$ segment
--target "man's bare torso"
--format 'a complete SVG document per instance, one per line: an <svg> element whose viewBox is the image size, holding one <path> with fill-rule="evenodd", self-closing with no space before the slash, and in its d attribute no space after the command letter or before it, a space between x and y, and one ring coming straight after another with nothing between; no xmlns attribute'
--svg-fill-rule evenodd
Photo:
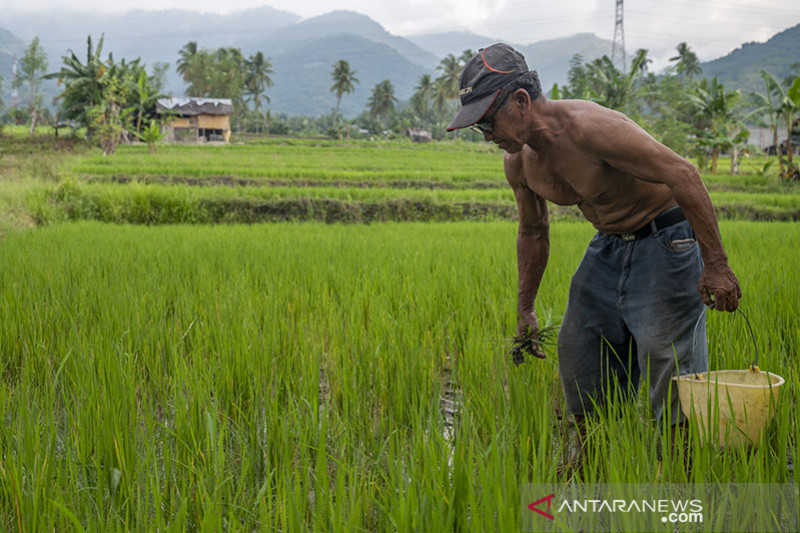
<svg viewBox="0 0 800 533"><path fill-rule="evenodd" d="M567 100L553 103L558 106L554 122L544 131L535 149L526 144L519 152L506 154L507 177L512 186L524 184L544 199L559 205L577 205L584 215L598 230L609 233L621 233L634 231L645 225L659 213L677 204L669 188L664 184L648 181L612 166L586 147L584 135L614 135L616 131L591 131L593 119L599 113L615 113L613 120L629 120L623 115L588 102ZM641 135L648 135L642 130Z"/></svg>

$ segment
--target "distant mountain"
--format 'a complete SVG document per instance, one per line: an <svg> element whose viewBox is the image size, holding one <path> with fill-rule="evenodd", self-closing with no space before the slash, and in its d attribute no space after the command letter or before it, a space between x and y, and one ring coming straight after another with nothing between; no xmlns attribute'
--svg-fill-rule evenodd
<svg viewBox="0 0 800 533"><path fill-rule="evenodd" d="M57 71L70 48L85 61L87 36L92 35L95 44L104 33L103 57L111 51L116 59L141 59L143 63L169 62L167 92L178 97L184 95L186 85L174 71L179 51L188 41L196 41L201 48L214 49L223 46L239 47L246 56L260 50L272 61L274 87L268 90L271 111L298 115L317 115L330 112L336 105L335 95L329 91L332 82L330 75L334 62L347 59L359 80L354 94L343 96L341 110L348 117L355 116L365 108L373 87L382 80L389 79L395 87L397 97L402 100L409 99L422 73L437 74L436 67L447 54L461 55L465 49L477 50L499 40L467 32L425 34L402 37L391 34L369 17L350 11L336 11L304 20L298 15L266 6L225 15L173 9L158 11L135 10L119 15L55 12L27 15L3 14L4 30L0 30L0 74L5 77L3 95L7 105L11 74L11 52L21 52L34 36L39 35L48 57L48 72ZM790 73L789 64L800 60L800 26L796 26L761 44L749 43L725 57L701 65L706 76L718 75L728 86L740 86L748 90L760 90L758 68L765 68L781 79ZM611 52L611 42L587 33L526 44L512 44L524 54L530 67L538 70L545 90L566 81L570 57L579 53L586 62ZM43 85L48 105L58 91L53 80Z"/></svg>
<svg viewBox="0 0 800 533"><path fill-rule="evenodd" d="M0 28L0 54L4 54L11 55L22 50L24 44L22 40L11 32L3 28Z"/></svg>
<svg viewBox="0 0 800 533"><path fill-rule="evenodd" d="M797 70L792 70L791 65L800 62L800 24L777 34L764 43L746 43L722 58L700 64L703 77L711 78L716 75L726 87L740 89L746 94L750 92L764 92L764 84L758 70L762 69L772 74L780 81L791 74L798 75Z"/></svg>
<svg viewBox="0 0 800 533"><path fill-rule="evenodd" d="M607 55L611 55L612 41L600 38L590 33L581 33L567 37L541 41L528 45L517 46L518 50L524 55L530 69L537 70L544 90L549 91L555 82L562 86L566 82L569 69L569 62L573 55L580 54L585 62Z"/></svg>
<svg viewBox="0 0 800 533"><path fill-rule="evenodd" d="M509 43L523 54L530 68L537 70L545 90L549 90L555 82L561 84L566 83L569 67L569 61L574 54L581 54L586 62L610 53L612 42L588 33L582 33L568 37L542 41L522 45L513 43ZM447 32L412 35L407 38L441 58L451 53L458 57L466 49L476 50L494 43L504 41L466 32Z"/></svg>
<svg viewBox="0 0 800 533"><path fill-rule="evenodd" d="M331 83L330 73L335 62L341 59L349 61L360 81L354 94L343 96L341 110L348 116L358 115L365 107L374 85L385 79L391 79L399 99L409 99L421 74L433 72L440 59L404 38L392 35L369 17L351 11L337 11L304 20L296 15L267 7L221 15L181 10L149 11L136 10L120 15L96 15L81 13L55 13L44 15L14 15L7 19L26 43L39 34L49 60L49 71L58 70L62 58L71 48L81 60L85 60L87 35L92 35L94 44L104 34L103 57L112 52L115 58L140 59L149 66L156 62L170 62L166 90L174 95L184 95L186 85L174 71L179 51L188 41L196 41L201 48L213 49L223 46L240 47L245 56L261 50L273 64L275 86L268 91L273 112L314 115L329 113L336 105L335 95L329 91ZM44 90L56 94L54 82L50 82Z"/></svg>
<svg viewBox="0 0 800 533"><path fill-rule="evenodd" d="M350 34L367 40L386 45L394 49L408 60L426 69L433 69L439 62L440 58L421 48L408 39L390 34L379 24L367 16L351 11L338 10L302 21L252 41L254 46L268 55L279 54L300 42L328 37L334 35ZM366 55L371 50L367 47L359 52Z"/></svg>
<svg viewBox="0 0 800 533"><path fill-rule="evenodd" d="M269 91L271 102L270 107L274 110L303 115L319 115L328 113L336 107L336 95L329 90L333 82L330 74L335 63L341 59L347 60L359 81L355 86L355 93L343 95L340 110L343 114L351 117L359 114L366 106L373 87L385 79L390 79L395 89L395 95L402 100L409 99L419 78L424 71L423 67L410 61L390 46L348 33L328 36L318 40L304 40L272 57L274 87Z"/></svg>
<svg viewBox="0 0 800 533"><path fill-rule="evenodd" d="M3 22L27 43L38 35L48 57L49 67L52 71L60 69L62 55L66 56L71 48L83 62L86 57L86 38L91 35L95 46L104 34L103 58L111 51L116 58L134 59L139 56L144 64L151 65L155 62L166 62L171 64L168 88L177 94L183 94L184 85L175 72L178 51L189 41L195 40L203 47L237 46L300 21L300 16L266 6L223 15L174 9L158 11L135 10L113 15L78 12L54 12L33 15L3 14Z"/></svg>

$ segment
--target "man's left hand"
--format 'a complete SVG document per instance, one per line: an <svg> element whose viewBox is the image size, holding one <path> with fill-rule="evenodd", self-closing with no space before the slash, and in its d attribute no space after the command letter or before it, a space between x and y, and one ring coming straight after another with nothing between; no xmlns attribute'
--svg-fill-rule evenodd
<svg viewBox="0 0 800 533"><path fill-rule="evenodd" d="M698 287L703 303L707 305L713 305L715 309L724 311L733 312L738 308L739 300L742 296L738 280L727 263L717 267L706 265L701 275L699 282Z"/></svg>

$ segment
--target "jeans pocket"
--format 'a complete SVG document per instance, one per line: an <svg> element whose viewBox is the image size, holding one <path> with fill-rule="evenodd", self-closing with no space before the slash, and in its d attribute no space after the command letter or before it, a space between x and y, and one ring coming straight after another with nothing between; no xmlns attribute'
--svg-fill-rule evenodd
<svg viewBox="0 0 800 533"><path fill-rule="evenodd" d="M686 238L682 239L677 239L669 241L669 247L671 251L678 252L683 252L688 250L692 248L696 245L696 239L692 238Z"/></svg>

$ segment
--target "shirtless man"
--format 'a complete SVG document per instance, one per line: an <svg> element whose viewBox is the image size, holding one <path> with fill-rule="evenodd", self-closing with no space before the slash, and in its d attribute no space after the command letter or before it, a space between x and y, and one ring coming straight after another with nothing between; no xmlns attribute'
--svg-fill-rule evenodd
<svg viewBox="0 0 800 533"><path fill-rule="evenodd" d="M504 169L515 196L520 220L517 241L518 287L518 334L538 335L538 320L533 306L549 255L549 227L547 201L560 205L576 205L597 230L573 278L558 341L559 368L567 409L579 423L601 402L615 380L622 394L636 392L641 372L648 372L649 396L658 419L668 404L672 425L683 421L676 390L666 399L670 380L678 367L680 374L707 371L708 366L704 319L697 329L696 349L692 349L695 324L706 305L733 312L742 296L737 279L728 265L712 203L696 167L658 142L625 115L584 100L551 101L544 97L536 71L529 71L524 57L508 45L496 44L482 50L466 64L460 79L461 109L447 130L472 126L505 151ZM537 347L534 356L545 357Z"/></svg>

